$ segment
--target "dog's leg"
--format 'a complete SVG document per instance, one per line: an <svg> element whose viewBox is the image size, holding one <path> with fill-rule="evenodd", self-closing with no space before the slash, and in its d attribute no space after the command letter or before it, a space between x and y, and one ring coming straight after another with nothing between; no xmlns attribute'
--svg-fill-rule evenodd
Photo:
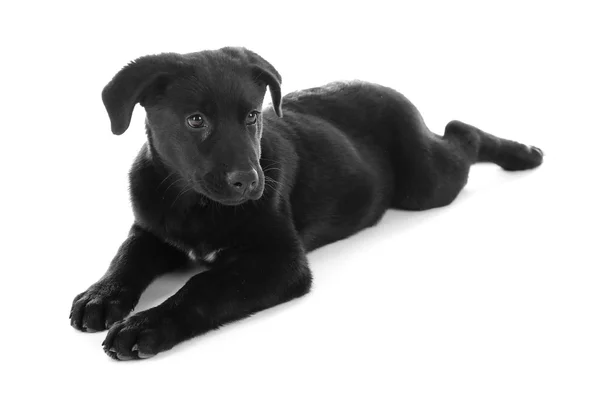
<svg viewBox="0 0 600 398"><path fill-rule="evenodd" d="M270 244L240 253L234 263L222 264L216 263L212 269L193 277L174 295L157 307L135 314L111 327L103 344L106 353L113 358L122 360L146 358L168 349L185 340L217 328L227 323L244 318L262 310L303 295L309 291L311 284L311 276L303 250L298 243L283 244L280 236L276 238L266 238Z"/></svg>
<svg viewBox="0 0 600 398"><path fill-rule="evenodd" d="M445 128L444 140L455 145L462 151L471 164L478 162L491 162L496 164L506 170L513 171L530 169L538 166L542 163L543 157L543 153L539 148L500 138L484 132L476 127L457 121L451 121Z"/></svg>
<svg viewBox="0 0 600 398"><path fill-rule="evenodd" d="M75 297L70 314L71 324L75 329L91 332L100 331L108 328L114 323L121 320L131 312L145 289L156 276L178 268L187 263L188 258L185 254L160 240L150 233L135 225L131 229L129 236L121 246L106 273L100 280L91 286L84 292Z"/></svg>
<svg viewBox="0 0 600 398"><path fill-rule="evenodd" d="M396 167L396 187L391 207L410 210L423 210L447 205L453 201L466 184L471 165L480 162L492 162L507 170L513 171L530 169L539 166L543 160L543 153L539 148L500 138L484 132L474 127L458 121L452 121L446 126L444 136L440 137L425 130L424 125L420 127L425 138L420 147L408 156L398 156Z"/></svg>

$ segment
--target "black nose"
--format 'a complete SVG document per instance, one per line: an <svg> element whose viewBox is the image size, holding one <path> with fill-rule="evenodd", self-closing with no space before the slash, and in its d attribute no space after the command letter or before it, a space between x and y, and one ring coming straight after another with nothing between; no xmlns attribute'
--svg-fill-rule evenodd
<svg viewBox="0 0 600 398"><path fill-rule="evenodd" d="M257 186L258 182L258 172L253 168L248 171L234 171L226 173L226 179L229 185L236 191L242 193L253 190Z"/></svg>

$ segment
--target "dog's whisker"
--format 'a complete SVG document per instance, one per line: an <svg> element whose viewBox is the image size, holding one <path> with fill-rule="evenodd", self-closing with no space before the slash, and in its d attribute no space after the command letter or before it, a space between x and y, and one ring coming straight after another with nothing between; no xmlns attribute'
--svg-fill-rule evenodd
<svg viewBox="0 0 600 398"><path fill-rule="evenodd" d="M175 172L171 172L159 183L156 189L158 190L162 185L164 183L171 177L175 175L177 173Z"/></svg>
<svg viewBox="0 0 600 398"><path fill-rule="evenodd" d="M193 186L188 186L190 187L184 187L181 191L177 196L173 202L170 208L172 208L180 197L184 195L186 194L184 193L190 192L193 188Z"/></svg>
<svg viewBox="0 0 600 398"><path fill-rule="evenodd" d="M277 182L273 180L271 181L265 181L265 188L267 188L274 192L278 195L281 195L281 191L279 190L277 185L273 185L270 183L275 182Z"/></svg>
<svg viewBox="0 0 600 398"><path fill-rule="evenodd" d="M288 183L288 181L286 177L285 177L281 171L277 177L287 183ZM273 181L273 178L266 175L267 172L273 170L280 170L278 169L267 169L262 171L265 173L265 179L268 178L272 179Z"/></svg>
<svg viewBox="0 0 600 398"><path fill-rule="evenodd" d="M278 170L282 170L278 167L277 166L279 165L269 165L263 169L263 171Z"/></svg>
<svg viewBox="0 0 600 398"><path fill-rule="evenodd" d="M278 181L270 177L266 176L265 177L265 183L268 182L277 184L280 187L282 187L284 183L280 181Z"/></svg>
<svg viewBox="0 0 600 398"><path fill-rule="evenodd" d="M272 163L274 164L270 164L266 166L266 169L278 169L277 165L278 166L281 166L281 163Z"/></svg>
<svg viewBox="0 0 600 398"><path fill-rule="evenodd" d="M277 186L272 184L268 184L270 185L266 185L264 186L268 188L272 191L274 191L278 193L281 193L281 189Z"/></svg>
<svg viewBox="0 0 600 398"><path fill-rule="evenodd" d="M186 180L182 179L184 178L179 178L176 180L168 186L165 190L163 194L162 200L164 201L167 195L168 190L175 184Z"/></svg>
<svg viewBox="0 0 600 398"><path fill-rule="evenodd" d="M261 156L261 160L263 160L276 163L281 164L283 163L281 162L273 159L262 157Z"/></svg>
<svg viewBox="0 0 600 398"><path fill-rule="evenodd" d="M281 169L279 168L271 167L273 168L269 168L263 169L263 173L264 171L265 173L271 171L280 171L281 173Z"/></svg>
<svg viewBox="0 0 600 398"><path fill-rule="evenodd" d="M183 179L184 178L180 177L174 181L165 189L165 193L175 184L183 180Z"/></svg>

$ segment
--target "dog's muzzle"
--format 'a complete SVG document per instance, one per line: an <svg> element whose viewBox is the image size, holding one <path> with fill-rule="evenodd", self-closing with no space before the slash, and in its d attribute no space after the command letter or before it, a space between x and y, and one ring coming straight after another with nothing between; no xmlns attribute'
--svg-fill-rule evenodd
<svg viewBox="0 0 600 398"><path fill-rule="evenodd" d="M207 191L206 193L212 199L226 205L235 205L240 204L248 200L256 200L261 197L264 189L263 184L261 184L259 174L254 167L249 170L236 170L228 172L217 181L215 174L209 175L205 175L204 178L196 178L196 183L199 189L204 186L203 191Z"/></svg>

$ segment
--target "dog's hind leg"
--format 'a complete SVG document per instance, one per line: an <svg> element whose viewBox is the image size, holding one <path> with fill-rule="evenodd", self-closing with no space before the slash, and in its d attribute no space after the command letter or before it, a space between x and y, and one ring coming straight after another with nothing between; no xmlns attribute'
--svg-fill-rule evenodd
<svg viewBox="0 0 600 398"><path fill-rule="evenodd" d="M471 164L482 162L492 162L507 170L514 171L534 168L542 164L543 154L540 149L498 137L484 132L477 128L458 121L452 121L446 126L444 136L440 137L427 131L423 133L424 140L421 147L409 156L404 156L395 162L396 172L396 187L391 207L410 210L423 210L447 205L453 201L466 184Z"/></svg>
<svg viewBox="0 0 600 398"><path fill-rule="evenodd" d="M484 132L477 128L467 124L457 121L451 121L445 128L444 140L454 143L458 148L465 152L471 164L478 162L492 162L509 171L525 170L537 167L542 163L543 157L543 153L539 148L500 138Z"/></svg>

